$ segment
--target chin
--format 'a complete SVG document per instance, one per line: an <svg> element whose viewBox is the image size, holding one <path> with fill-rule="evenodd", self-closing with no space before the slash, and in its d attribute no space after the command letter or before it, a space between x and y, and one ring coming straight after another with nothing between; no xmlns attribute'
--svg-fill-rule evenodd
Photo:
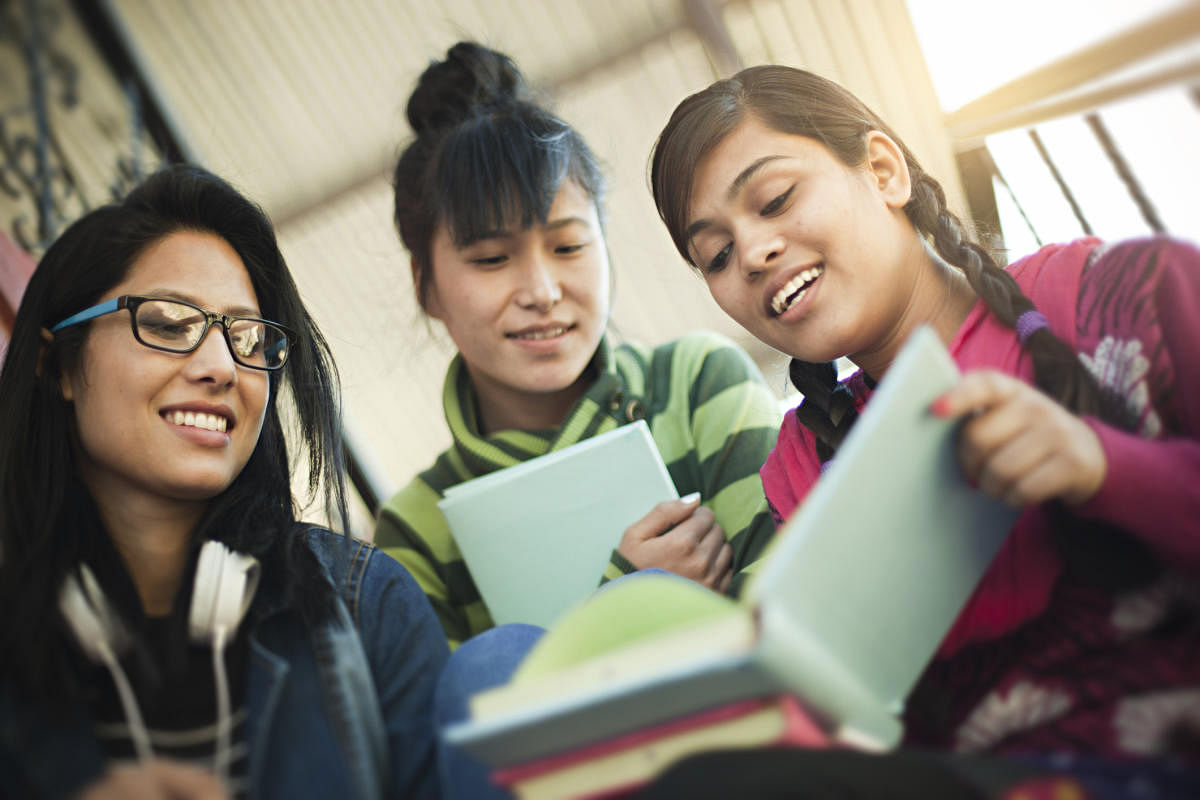
<svg viewBox="0 0 1200 800"><path fill-rule="evenodd" d="M570 370L554 376L548 376L542 380L532 382L527 391L539 394L554 394L565 391L571 388L583 378L584 366L577 370Z"/></svg>
<svg viewBox="0 0 1200 800"><path fill-rule="evenodd" d="M234 479L228 476L212 476L180 481L168 489L166 494L178 500L193 502L210 500L219 495L231 486Z"/></svg>
<svg viewBox="0 0 1200 800"><path fill-rule="evenodd" d="M543 364L528 370L518 375L514 375L510 385L519 387L526 392L535 393L551 393L563 390L569 387L577 381L587 366L587 360L580 363L567 363Z"/></svg>

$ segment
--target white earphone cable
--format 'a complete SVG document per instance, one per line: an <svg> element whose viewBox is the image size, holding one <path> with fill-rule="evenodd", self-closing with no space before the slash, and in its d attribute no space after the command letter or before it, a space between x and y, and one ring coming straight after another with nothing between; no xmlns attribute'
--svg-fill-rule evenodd
<svg viewBox="0 0 1200 800"><path fill-rule="evenodd" d="M230 708L231 702L223 654L226 632L224 626L217 626L214 632L212 653L217 697L217 737L214 761L214 770L217 776L224 785L228 785L231 756L231 741L233 721Z"/></svg>
<svg viewBox="0 0 1200 800"><path fill-rule="evenodd" d="M147 763L154 758L148 731L143 720L132 688L119 662L106 642L100 641L95 645L114 681L129 727L131 739L140 762Z"/></svg>

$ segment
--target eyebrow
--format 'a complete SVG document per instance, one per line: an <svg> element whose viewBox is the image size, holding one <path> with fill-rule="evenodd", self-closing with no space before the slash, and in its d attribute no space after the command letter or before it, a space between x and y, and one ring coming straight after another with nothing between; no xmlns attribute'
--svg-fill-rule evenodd
<svg viewBox="0 0 1200 800"><path fill-rule="evenodd" d="M508 229L494 229L480 234L463 243L459 249L463 249L488 240L513 238L521 232ZM586 218L578 216L569 216L549 221L541 226L546 231L556 231L575 224L590 228L591 224Z"/></svg>
<svg viewBox="0 0 1200 800"><path fill-rule="evenodd" d="M740 172L731 183L726 193L727 200L732 200L736 197L755 174L770 162L788 157L783 155L767 155L757 159ZM700 219L689 225L685 231L685 241L689 241L698 233L712 225L711 221L707 219Z"/></svg>
<svg viewBox="0 0 1200 800"><path fill-rule="evenodd" d="M543 227L548 230L558 230L573 224L578 224L590 228L590 223L587 219L577 216L569 216L547 222Z"/></svg>
<svg viewBox="0 0 1200 800"><path fill-rule="evenodd" d="M203 308L207 306L197 298L188 294L168 289L154 289L141 295L142 296L181 300ZM245 316L261 318L262 314L260 309L248 306L231 306L224 309L222 313L228 316Z"/></svg>

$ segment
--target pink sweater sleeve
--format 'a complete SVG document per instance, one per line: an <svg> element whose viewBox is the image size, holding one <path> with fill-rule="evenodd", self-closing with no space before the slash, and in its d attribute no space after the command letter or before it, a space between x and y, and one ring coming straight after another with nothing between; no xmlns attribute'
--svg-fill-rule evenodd
<svg viewBox="0 0 1200 800"><path fill-rule="evenodd" d="M1122 252L1104 256L1117 257L1126 273L1147 277L1138 267L1154 264L1156 285L1146 298L1153 304L1154 313L1138 316L1156 329L1129 332L1146 345L1146 372L1126 367L1125 394L1147 398L1139 420L1142 435L1124 432L1092 418L1087 420L1099 436L1108 461L1106 478L1098 494L1076 511L1080 516L1112 522L1143 539L1174 566L1200 575L1200 251L1183 243L1161 240L1154 243L1135 259L1121 259Z"/></svg>
<svg viewBox="0 0 1200 800"><path fill-rule="evenodd" d="M1100 437L1108 462L1105 480L1099 492L1077 511L1080 516L1114 523L1145 541L1158 551L1168 563L1200 575L1200 441L1189 438L1149 440L1116 429L1090 418L1089 423Z"/></svg>

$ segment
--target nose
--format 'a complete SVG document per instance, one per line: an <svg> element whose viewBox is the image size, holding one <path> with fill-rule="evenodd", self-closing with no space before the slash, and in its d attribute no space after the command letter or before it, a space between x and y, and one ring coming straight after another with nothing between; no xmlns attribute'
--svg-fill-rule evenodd
<svg viewBox="0 0 1200 800"><path fill-rule="evenodd" d="M520 285L515 295L515 302L523 308L534 309L543 313L550 311L562 298L562 288L553 266L539 255L531 255L520 271Z"/></svg>
<svg viewBox="0 0 1200 800"><path fill-rule="evenodd" d="M233 357L220 324L214 324L209 328L199 346L188 355L185 373L189 379L201 382L209 382L219 386L226 386L236 382L238 371L237 364Z"/></svg>
<svg viewBox="0 0 1200 800"><path fill-rule="evenodd" d="M773 227L758 226L758 228L749 232L747 236L747 244L744 251L743 263L747 271L752 272L758 271L770 266L783 254L786 248L786 241L780 232Z"/></svg>

